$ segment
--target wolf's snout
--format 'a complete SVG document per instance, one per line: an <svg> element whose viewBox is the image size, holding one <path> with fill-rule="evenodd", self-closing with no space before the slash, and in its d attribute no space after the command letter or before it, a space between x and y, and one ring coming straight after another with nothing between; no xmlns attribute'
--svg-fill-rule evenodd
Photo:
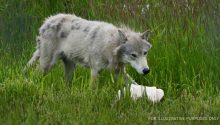
<svg viewBox="0 0 220 125"><path fill-rule="evenodd" d="M145 74L145 75L149 73L150 71L150 69L146 68L143 69L143 74Z"/></svg>

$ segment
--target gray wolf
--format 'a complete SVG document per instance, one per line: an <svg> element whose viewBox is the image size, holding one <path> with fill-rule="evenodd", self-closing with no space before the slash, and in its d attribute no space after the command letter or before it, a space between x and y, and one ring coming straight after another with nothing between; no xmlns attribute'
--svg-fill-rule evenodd
<svg viewBox="0 0 220 125"><path fill-rule="evenodd" d="M146 31L142 33L136 32L125 26L117 27L112 24L100 21L91 21L69 14L57 14L59 15L52 16L46 19L42 25L39 30L39 35L37 38L37 45L36 50L27 65L27 67L31 66L35 61L39 60L39 67L41 71L45 74L49 71L58 59L62 60L65 66L65 80L71 80L73 76L73 72L77 65L78 64L91 68L91 75L93 80L102 69L107 68L112 70L116 72L116 74L120 72L125 73L123 71L125 64L129 64L140 74L148 74L150 70L148 66L146 57L152 45L148 41L149 36L150 32Z"/></svg>

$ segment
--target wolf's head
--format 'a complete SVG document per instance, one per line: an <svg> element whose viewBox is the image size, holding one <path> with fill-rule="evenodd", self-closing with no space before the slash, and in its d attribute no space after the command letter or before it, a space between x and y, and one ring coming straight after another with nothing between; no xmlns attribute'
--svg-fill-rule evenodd
<svg viewBox="0 0 220 125"><path fill-rule="evenodd" d="M149 67L147 63L147 56L148 52L152 45L148 42L150 31L146 31L143 33L137 33L129 31L129 32L118 30L119 37L120 43L120 45L121 46L117 47L117 54L121 62L126 64L127 63L131 65L139 74L148 74L150 71Z"/></svg>

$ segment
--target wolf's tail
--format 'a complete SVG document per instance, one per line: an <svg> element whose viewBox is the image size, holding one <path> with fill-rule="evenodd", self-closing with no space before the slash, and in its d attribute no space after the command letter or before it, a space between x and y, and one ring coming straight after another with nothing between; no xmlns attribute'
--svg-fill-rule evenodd
<svg viewBox="0 0 220 125"><path fill-rule="evenodd" d="M36 40L37 44L36 51L34 52L32 57L28 62L24 69L24 71L28 70L26 69L33 65L33 63L39 59L40 57L40 37L37 37Z"/></svg>
<svg viewBox="0 0 220 125"><path fill-rule="evenodd" d="M38 48L34 53L31 59L28 61L27 66L29 67L36 61L40 58L40 50Z"/></svg>

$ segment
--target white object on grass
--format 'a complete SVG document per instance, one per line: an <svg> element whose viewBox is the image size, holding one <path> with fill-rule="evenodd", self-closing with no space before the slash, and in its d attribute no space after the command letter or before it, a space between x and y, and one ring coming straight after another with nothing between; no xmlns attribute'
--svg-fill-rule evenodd
<svg viewBox="0 0 220 125"><path fill-rule="evenodd" d="M153 103L157 103L158 102L162 99L164 95L164 91L161 89L157 89L156 87L152 87L144 86L136 84L131 84L130 87L130 94L132 99L135 100L143 96L147 96L149 100L153 102ZM121 94L121 90L119 90L118 93L118 97L120 100ZM124 95L126 91L126 88L124 88Z"/></svg>

